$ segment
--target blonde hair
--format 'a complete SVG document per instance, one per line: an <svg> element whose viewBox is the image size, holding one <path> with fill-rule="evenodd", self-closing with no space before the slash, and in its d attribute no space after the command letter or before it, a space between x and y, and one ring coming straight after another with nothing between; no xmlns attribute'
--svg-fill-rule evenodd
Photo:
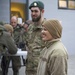
<svg viewBox="0 0 75 75"><path fill-rule="evenodd" d="M4 26L7 31L13 33L13 27L9 24L5 24Z"/></svg>

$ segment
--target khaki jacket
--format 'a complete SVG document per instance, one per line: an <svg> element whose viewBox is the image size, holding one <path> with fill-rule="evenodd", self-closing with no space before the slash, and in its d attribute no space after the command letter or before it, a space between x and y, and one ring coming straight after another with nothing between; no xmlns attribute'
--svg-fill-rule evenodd
<svg viewBox="0 0 75 75"><path fill-rule="evenodd" d="M38 75L67 75L67 67L68 63L67 65L68 54L66 49L62 43L59 39L55 39L57 40L53 40L47 43L45 48L43 49L41 53L38 67L37 74Z"/></svg>

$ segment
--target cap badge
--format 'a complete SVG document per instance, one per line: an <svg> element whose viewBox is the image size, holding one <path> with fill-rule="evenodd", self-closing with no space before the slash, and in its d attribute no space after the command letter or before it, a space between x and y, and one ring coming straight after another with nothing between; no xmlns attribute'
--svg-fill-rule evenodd
<svg viewBox="0 0 75 75"><path fill-rule="evenodd" d="M34 6L37 6L37 3L34 3Z"/></svg>

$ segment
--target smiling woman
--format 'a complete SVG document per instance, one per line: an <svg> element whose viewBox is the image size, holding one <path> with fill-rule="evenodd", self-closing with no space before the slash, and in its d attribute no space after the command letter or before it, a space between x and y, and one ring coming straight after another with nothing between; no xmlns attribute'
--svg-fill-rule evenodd
<svg viewBox="0 0 75 75"><path fill-rule="evenodd" d="M52 36L44 26L41 32L42 40L46 41L51 40L54 38Z"/></svg>
<svg viewBox="0 0 75 75"><path fill-rule="evenodd" d="M63 44L60 39L61 39L62 31L62 27L59 21L57 20L47 20L43 25L44 29L42 31L42 38L45 42L46 40L46 45L45 46L41 51L40 58L39 59L39 63L37 71L37 75L67 75L67 67L68 63L67 65L68 59L68 55L67 50Z"/></svg>

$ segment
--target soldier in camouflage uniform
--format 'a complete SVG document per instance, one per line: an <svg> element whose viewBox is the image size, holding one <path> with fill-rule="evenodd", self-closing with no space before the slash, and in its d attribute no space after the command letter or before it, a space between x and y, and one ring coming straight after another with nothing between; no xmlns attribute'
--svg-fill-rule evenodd
<svg viewBox="0 0 75 75"><path fill-rule="evenodd" d="M32 20L26 20L25 23L23 23L22 27L24 28L23 37L23 38L25 42L25 50L28 50L26 38L27 38L26 35L27 37L27 33L29 25L33 23Z"/></svg>
<svg viewBox="0 0 75 75"><path fill-rule="evenodd" d="M17 52L17 48L15 44L14 43L13 39L8 32L5 31L4 27L0 25L0 62L1 60L2 54L8 53L7 52L7 51L12 54L16 54ZM2 75L1 62L0 63L0 75ZM9 50L6 50L7 49Z"/></svg>
<svg viewBox="0 0 75 75"><path fill-rule="evenodd" d="M14 29L13 33L13 37L18 48L20 48L20 44L22 41L22 34L21 30L22 32L22 28L18 23L18 18L16 16L12 16L14 17L11 17L11 25L12 25ZM20 56L16 56L18 57L13 57L12 59L13 65L12 63L13 67L13 70L14 74L12 75L18 75L19 74L19 70L21 66L21 61Z"/></svg>
<svg viewBox="0 0 75 75"><path fill-rule="evenodd" d="M18 21L18 20L16 16L14 16L11 18L11 25L12 25L12 27L13 27L14 31L13 31L13 37L18 48L21 48L20 46L21 45L21 43L23 44L24 43L23 34L24 34L24 28L21 25L19 25L17 21ZM22 47L22 48L24 48Z"/></svg>
<svg viewBox="0 0 75 75"><path fill-rule="evenodd" d="M44 41L42 41L41 36L42 25L45 21L44 17L43 19L44 9L44 4L40 1L35 1L32 3L31 4L29 7L29 8L31 11L31 15L33 23L34 24L30 24L28 30L28 36L27 34L28 38L27 36L28 48L29 48L28 51L27 59L26 66L26 75L36 75L37 68L38 64L38 60L39 58L40 52L45 45Z"/></svg>

